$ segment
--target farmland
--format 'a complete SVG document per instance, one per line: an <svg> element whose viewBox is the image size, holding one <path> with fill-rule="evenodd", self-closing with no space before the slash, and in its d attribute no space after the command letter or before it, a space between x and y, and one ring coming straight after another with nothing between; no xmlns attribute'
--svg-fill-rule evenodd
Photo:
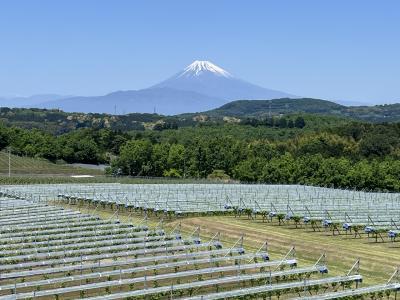
<svg viewBox="0 0 400 300"><path fill-rule="evenodd" d="M0 151L0 175L8 175L9 169L9 158L11 163L11 174L23 176L24 175L63 175L63 176L84 174L95 175L99 175L103 173L102 171L98 170L83 168L79 167L75 167L65 164L56 164L49 161L45 159L26 157L19 156L11 154L10 159L8 153L4 151Z"/></svg>
<svg viewBox="0 0 400 300"><path fill-rule="evenodd" d="M325 3L314 1L148 1L25 1L1 1L0 110L0 300L391 300L400 299L400 44L400 1L332 1Z"/></svg>
<svg viewBox="0 0 400 300"><path fill-rule="evenodd" d="M276 218L279 223L290 222L296 225L303 224L310 227L315 231L321 227L326 230L332 231L332 234L343 232L352 234L356 237L364 233L375 238L376 241L384 241L386 237L395 242L399 234L400 219L398 213L400 206L400 193L370 193L357 191L293 185L196 184L175 184L163 185L153 184L121 185L117 184L83 185L49 185L20 187L16 191L20 193L27 192L44 196L70 202L85 201L94 205L114 205L147 213L155 213L179 216L221 214L232 214L236 216L247 215L249 219L261 218L265 221L272 221ZM14 187L8 187L12 193Z"/></svg>
<svg viewBox="0 0 400 300"><path fill-rule="evenodd" d="M111 184L59 184L50 185L3 186L0 213L2 249L0 260L1 276L0 299L73 299L77 298L98 299L228 299L265 299L269 296L273 299L334 299L364 295L365 299L377 297L394 297L399 287L398 276L394 272L400 259L396 239L388 236L397 222L389 223L387 218L396 218L389 211L398 211L398 194L369 193L300 186L234 185L208 184L137 184L133 185ZM368 232L366 227L372 227L377 232ZM375 224L366 224L370 218Z"/></svg>

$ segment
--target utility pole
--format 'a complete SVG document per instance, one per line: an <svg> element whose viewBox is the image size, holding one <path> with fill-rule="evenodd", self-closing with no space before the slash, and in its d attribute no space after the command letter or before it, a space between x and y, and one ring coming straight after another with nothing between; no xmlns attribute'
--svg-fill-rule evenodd
<svg viewBox="0 0 400 300"><path fill-rule="evenodd" d="M8 148L8 177L11 177L11 148Z"/></svg>
<svg viewBox="0 0 400 300"><path fill-rule="evenodd" d="M270 119L271 117L271 101L270 99L269 106L269 114L268 112Z"/></svg>

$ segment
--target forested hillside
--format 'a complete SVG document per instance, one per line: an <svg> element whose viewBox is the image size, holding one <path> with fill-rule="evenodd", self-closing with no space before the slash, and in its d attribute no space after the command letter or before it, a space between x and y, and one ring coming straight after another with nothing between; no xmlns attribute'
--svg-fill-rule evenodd
<svg viewBox="0 0 400 300"><path fill-rule="evenodd" d="M220 115L243 117L255 117L266 116L270 114L283 114L303 112L304 113L317 113L326 115L331 114L339 115L341 111L346 107L332 102L323 100L306 98L300 99L281 98L283 99L267 100L244 100L234 101L224 105L217 109L205 112L211 116L222 116Z"/></svg>
<svg viewBox="0 0 400 300"><path fill-rule="evenodd" d="M106 129L125 131L138 130L143 131L149 129L162 130L196 126L200 124L214 125L218 124L235 123L249 125L257 123L275 126L280 122L288 121L299 115L308 119L308 124L312 127L318 127L327 125L332 126L355 120L378 123L385 122L400 122L400 104L373 106L346 107L332 102L316 99L278 99L274 100L245 100L232 102L210 111L172 116L166 116L155 114L145 114L135 113L123 115L68 113L58 110L12 108L0 108L0 120L4 125L30 129L34 128L44 130L53 134L62 134L79 128ZM281 127L286 124L282 123Z"/></svg>
<svg viewBox="0 0 400 300"><path fill-rule="evenodd" d="M126 131L133 130L145 130L146 125L150 126L155 124L158 120L169 120L169 118L155 114L141 114L137 113L126 115L120 115L116 116L107 114L95 114L73 113L69 113L54 109L54 110L43 109L7 108L0 108L0 121L7 126L16 126L21 128L30 129L34 128L44 130L50 133L57 134L65 133L75 129L86 128L96 129L109 128L116 130Z"/></svg>
<svg viewBox="0 0 400 300"><path fill-rule="evenodd" d="M363 189L400 191L400 123L392 122L400 119L400 104L370 107L346 107L332 102L315 99L280 99L268 101L235 101L210 112L172 116L165 116L154 114L133 114L118 116L103 114L66 113L58 110L0 108L0 150L9 148L15 155L42 158L59 163L107 163L112 166L107 172L111 175L152 176L234 179L248 182L295 183Z"/></svg>
<svg viewBox="0 0 400 300"><path fill-rule="evenodd" d="M183 177L232 179L249 182L284 183L296 183L349 188L394 191L400 191L400 123L388 124L377 124L354 122L333 123L325 122L325 126L315 126L323 117L295 115L284 122L280 118L259 120L249 119L249 124L238 123L206 124L201 123L195 126L170 129L122 132L109 129L78 129L65 134L55 135L36 129L31 130L4 126L0 126L0 149L10 147L13 153L30 157L40 157L55 161L90 163L110 163L112 167L108 170L109 174L118 175Z"/></svg>

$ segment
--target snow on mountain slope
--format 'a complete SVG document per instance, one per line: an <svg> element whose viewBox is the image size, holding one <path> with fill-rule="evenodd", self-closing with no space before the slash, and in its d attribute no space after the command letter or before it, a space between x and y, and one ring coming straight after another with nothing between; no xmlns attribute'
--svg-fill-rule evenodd
<svg viewBox="0 0 400 300"><path fill-rule="evenodd" d="M296 97L287 93L264 88L244 81L235 77L225 70L208 61L195 61L182 71L176 74L170 78L154 86L158 88L163 87L167 87L182 90L192 91L213 97L220 98L227 102L235 100L247 99L248 100L257 100L259 99L266 100L278 98L294 98Z"/></svg>
<svg viewBox="0 0 400 300"><path fill-rule="evenodd" d="M196 60L191 64L184 69L183 71L178 77L200 76L205 73L210 72L211 72L218 76L221 76L229 78L233 76L228 72L221 68L208 61L200 61Z"/></svg>

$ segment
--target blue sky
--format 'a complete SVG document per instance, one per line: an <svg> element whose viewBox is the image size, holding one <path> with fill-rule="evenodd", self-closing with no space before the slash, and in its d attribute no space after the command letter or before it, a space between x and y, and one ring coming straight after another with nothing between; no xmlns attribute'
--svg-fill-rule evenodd
<svg viewBox="0 0 400 300"><path fill-rule="evenodd" d="M138 89L147 87L168 77L197 59L209 60L241 78L264 87L282 90L297 95L330 99L378 102L400 101L400 1L350 1L346 0L324 1L226 1L220 0L118 1L92 0L38 1L0 0L0 95L50 93L81 95L98 95L117 90Z"/></svg>

